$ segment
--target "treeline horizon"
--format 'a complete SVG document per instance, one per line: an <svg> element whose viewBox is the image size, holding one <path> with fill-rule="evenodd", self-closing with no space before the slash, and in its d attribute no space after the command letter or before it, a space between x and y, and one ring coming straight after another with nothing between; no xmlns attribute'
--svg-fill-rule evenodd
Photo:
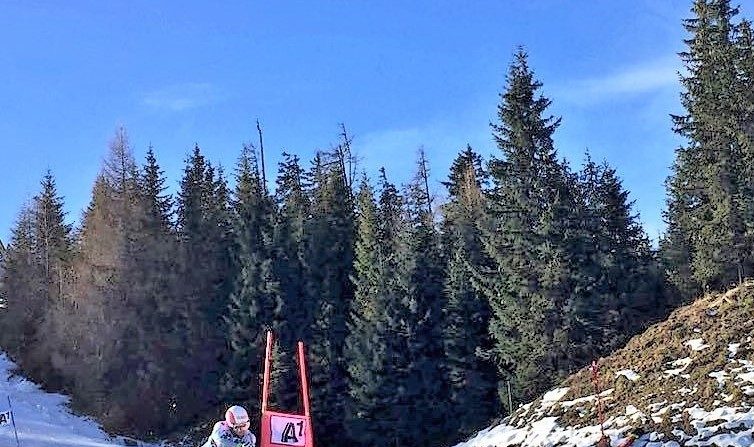
<svg viewBox="0 0 754 447"><path fill-rule="evenodd" d="M686 137L668 181L668 230L654 251L614 167L590 159L576 171L559 157L552 137L561 120L548 114L549 104L522 48L514 52L491 131L499 152L485 161L472 147L460 148L443 184L448 200L433 204L426 155L419 151L413 180L398 188L382 169L375 180L355 171L347 134L330 150L318 152L305 167L297 156L283 153L273 191L269 189L253 146L244 146L232 173L234 184L195 147L186 160L176 196L165 194L167 180L151 147L143 163L135 162L125 129L117 130L79 227L65 223L64 204L48 171L39 193L20 213L1 263L0 345L30 377L51 389L70 392L75 409L96 416L107 429L152 438L184 433L218 415L228 404L241 404L258 415L265 331L276 332L272 405L293 412L300 406L293 347L298 339L307 343L315 440L331 445L448 445L480 430L515 404L526 403L571 374L623 345L627 339L704 291L719 290L752 275L754 257L754 103L754 41L748 21L733 22L737 13L726 0L696 0L686 26L691 36L681 57L689 70L681 97L688 114L672 118L675 131Z"/></svg>

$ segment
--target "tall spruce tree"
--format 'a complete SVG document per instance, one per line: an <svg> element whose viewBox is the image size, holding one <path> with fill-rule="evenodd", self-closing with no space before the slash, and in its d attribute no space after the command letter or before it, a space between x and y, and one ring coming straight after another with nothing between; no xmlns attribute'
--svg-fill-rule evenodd
<svg viewBox="0 0 754 447"><path fill-rule="evenodd" d="M54 319L59 319L56 309L58 305L70 291L70 268L73 254L71 225L65 222L64 200L58 194L54 176L48 170L41 183L41 192L34 197L33 207L34 213L34 226L35 256L43 286L40 291L39 299L43 306L43 316L36 329L37 335L26 351L26 372L32 377L42 379L51 387L62 387L61 379L51 367L52 355L55 351L57 339L50 337Z"/></svg>
<svg viewBox="0 0 754 447"><path fill-rule="evenodd" d="M254 155L250 148L245 146L238 163L236 173L236 184L233 202L233 224L236 276L233 291L230 296L230 307L227 319L229 355L228 368L224 377L222 391L228 402L244 402L252 409L258 412L260 374L262 370L265 335L265 328L278 332L282 320L281 309L282 305L279 282L273 267L273 234L274 214L272 198L267 193Z"/></svg>
<svg viewBox="0 0 754 447"><path fill-rule="evenodd" d="M490 330L494 343L491 353L503 378L511 381L514 392L514 401L529 399L567 373L570 366L567 361L568 313L572 304L568 252L569 223L574 205L564 166L557 161L552 136L560 120L544 115L551 101L536 94L542 84L535 80L524 51L519 49L509 70L506 90L502 93L498 113L499 123L492 125L494 136L504 158L492 160L490 166L492 185L486 222L482 227L482 244L492 264L475 274L475 284L490 303L492 311Z"/></svg>
<svg viewBox="0 0 754 447"><path fill-rule="evenodd" d="M71 225L65 222L65 213L63 209L63 199L59 196L53 175L49 170L41 181L42 192L34 198L35 224L35 236L38 247L38 257L43 269L46 286L46 294L52 299L58 299L63 293L63 286L66 267L70 261L71 253Z"/></svg>
<svg viewBox="0 0 754 447"><path fill-rule="evenodd" d="M579 230L577 241L571 248L572 260L575 264L574 291L576 295L571 311L570 322L571 360L577 364L589 363L604 347L603 340L611 340L605 335L604 330L610 331L615 337L615 328L609 323L609 306L615 303L608 290L609 277L603 269L601 263L603 254L610 253L611 249L602 236L603 216L603 209L598 190L602 176L602 168L593 161L587 152L584 167L578 176L577 189L577 207Z"/></svg>
<svg viewBox="0 0 754 447"><path fill-rule="evenodd" d="M415 416L410 387L409 378L413 370L409 349L410 333L409 322L411 298L408 286L410 272L407 267L408 252L404 236L408 230L405 201L396 188L387 178L383 167L379 181L380 190L378 202L374 204L370 187L363 182L358 197L358 233L354 280L356 295L351 308L350 329L346 347L349 375L348 428L351 439L362 445L373 446L386 444L397 445L413 444L420 438L415 432L422 422Z"/></svg>
<svg viewBox="0 0 754 447"><path fill-rule="evenodd" d="M404 321L404 331L396 334L401 340L405 365L404 376L400 394L406 409L413 415L415 422L404 419L399 423L408 439L417 444L425 445L441 442L446 435L447 423L445 388L443 381L444 373L441 314L444 303L443 288L445 267L438 233L434 220L431 194L429 188L429 170L424 151L420 148L415 177L407 186L406 201L407 224L400 235L399 266L398 274L406 293L402 298L400 318Z"/></svg>
<svg viewBox="0 0 754 447"><path fill-rule="evenodd" d="M304 171L299 162L298 156L284 152L282 161L278 163L278 173L274 197L275 213L272 249L273 268L279 281L281 306L280 310L281 318L279 322L275 342L271 387L272 394L270 404L278 408L290 411L303 411L299 389L292 385L299 382L298 370L295 358L296 342L300 340L310 340L313 317L317 301L307 295L307 283L304 266L305 246L305 231L309 214L309 196L304 187Z"/></svg>
<svg viewBox="0 0 754 447"><path fill-rule="evenodd" d="M486 175L482 167L482 158L468 146L453 162L448 181L444 182L448 192L449 200L443 207L443 230L447 260L445 283L446 305L444 309L443 334L448 390L448 412L454 416L447 421L453 421L448 431L459 435L457 439L469 435L484 426L499 410L499 402L496 396L497 380L494 364L481 356L481 352L488 352L492 345L488 330L491 312L488 301L471 286L473 270L488 264L481 245L477 223L483 219L484 203L482 188ZM473 407L476 411L465 411Z"/></svg>
<svg viewBox="0 0 754 447"><path fill-rule="evenodd" d="M130 256L133 262L132 285L137 294L135 304L136 317L139 322L135 332L136 345L129 360L130 366L133 373L123 385L124 393L128 397L129 412L140 433L163 433L173 430L180 421L176 410L180 402L180 373L184 346L181 334L184 328L180 320L180 299L175 292L178 288L178 248L172 224L172 197L166 193L165 178L156 158L153 148L149 146L144 166L140 170L138 179L139 191L139 201L131 216L135 230L133 248Z"/></svg>
<svg viewBox="0 0 754 447"><path fill-rule="evenodd" d="M686 42L688 49L680 55L689 73L682 78L681 102L687 114L673 117L674 130L688 141L677 149L673 172L668 182L668 208L666 215L668 234L663 242L664 257L671 268L671 280L682 290L693 280L706 290L725 288L752 273L751 236L746 232L747 206L743 200L749 179L745 178L744 156L740 140L740 105L736 103L740 61L738 60L734 39L738 27L732 20L737 13L728 0L696 0L692 10L694 17L685 21L684 26L691 36ZM683 278L684 272L690 272L693 278ZM689 260L689 267L677 263Z"/></svg>
<svg viewBox="0 0 754 447"><path fill-rule="evenodd" d="M309 211L309 197L304 188L304 169L300 166L298 156L283 152L283 160L279 163L274 200L276 205L276 212L273 241L273 259L275 274L280 282L281 304L281 313L283 317L279 323L276 348L280 354L275 356L273 383L274 398L276 406L286 409L301 411L298 398L301 392L290 384L298 383L298 370L294 364L294 352L297 340L310 341L311 328L317 301L306 293L306 279L304 267L305 245L305 232Z"/></svg>
<svg viewBox="0 0 754 447"><path fill-rule="evenodd" d="M304 340L308 338L314 308L305 295L305 283L303 262L306 225L310 206L310 199L304 188L304 173L297 156L285 153L279 165L275 195L277 210L275 225L275 261L276 271L281 280L281 291L283 295L283 311L286 327L280 338L291 348L296 340Z"/></svg>
<svg viewBox="0 0 754 447"><path fill-rule="evenodd" d="M743 215L744 237L744 249L754 247L754 90L750 87L754 81L754 35L751 22L744 19L739 25L737 38L735 42L737 51L736 55L738 76L736 82L736 115L738 119L736 129L736 141L740 151L740 166L739 179L740 185L735 201ZM744 271L743 276L752 276L753 273Z"/></svg>
<svg viewBox="0 0 754 447"><path fill-rule="evenodd" d="M353 297L353 285L350 280L353 267L355 227L352 196L340 151L329 153L318 153L308 174L311 211L305 230L305 247L306 299L317 305L314 309L309 353L311 372L312 399L315 425L320 427L317 435L319 444L336 442L340 433L344 432L344 403L342 397L346 394L345 367L343 360L343 350L347 331L346 314Z"/></svg>
<svg viewBox="0 0 754 447"><path fill-rule="evenodd" d="M394 383L396 375L391 357L393 336L390 332L396 320L391 319L390 311L394 309L395 295L390 286L395 284L394 271L390 268L394 256L389 252L391 245L381 238L380 227L385 223L379 219L379 213L373 190L365 178L361 184L357 198L357 231L353 280L355 288L355 296L349 312L349 331L346 341L345 356L348 367L348 402L346 416L348 434L351 440L363 446L374 446L383 444L387 433L394 429L394 421L388 417L395 388Z"/></svg>
<svg viewBox="0 0 754 447"><path fill-rule="evenodd" d="M231 247L229 196L224 178L218 174L202 154L197 144L186 163L178 195L178 233L181 253L180 260L181 294L183 301L182 318L185 323L186 345L190 354L184 357L185 387L183 417L196 418L217 403L220 397L219 386L222 373L219 367L221 358L225 358L225 326L223 317L227 315L227 302L230 284L228 274L231 264Z"/></svg>
<svg viewBox="0 0 754 447"><path fill-rule="evenodd" d="M583 214L582 223L585 232L582 247L581 273L585 281L581 297L574 305L574 317L576 329L582 332L572 337L581 351L581 364L585 363L597 356L605 355L621 346L629 337L664 315L672 304L667 301L660 269L648 238L642 228L637 216L632 211L633 206L614 169L606 163L598 165L587 156L580 180Z"/></svg>
<svg viewBox="0 0 754 447"><path fill-rule="evenodd" d="M0 321L3 327L0 333L0 342L7 353L15 359L19 359L36 338L36 329L44 314L45 304L42 300L40 292L45 288L40 278L44 278L39 263L35 260L34 212L31 206L25 206L19 213L14 227L11 233L11 238L4 257L3 298L5 304Z"/></svg>

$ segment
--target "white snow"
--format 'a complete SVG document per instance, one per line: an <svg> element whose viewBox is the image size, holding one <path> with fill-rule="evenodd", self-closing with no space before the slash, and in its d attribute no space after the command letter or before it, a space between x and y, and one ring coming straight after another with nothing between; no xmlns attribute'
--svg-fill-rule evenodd
<svg viewBox="0 0 754 447"><path fill-rule="evenodd" d="M541 408L544 409L549 408L567 394L569 388L558 388L550 391L545 394L542 399Z"/></svg>
<svg viewBox="0 0 754 447"><path fill-rule="evenodd" d="M101 430L97 423L90 419L73 415L67 406L69 400L66 396L44 392L36 385L20 377L9 377L15 366L4 353L0 353L0 413L8 411L8 396L10 396L15 422L21 447L104 447L124 444L120 441L109 436ZM0 426L0 447L16 447L16 441L12 424ZM149 446L140 442L139 446Z"/></svg>
<svg viewBox="0 0 754 447"><path fill-rule="evenodd" d="M677 393L682 395L693 394L697 392L699 390L698 389L695 385L694 389L691 389L687 387L683 387L677 390Z"/></svg>
<svg viewBox="0 0 754 447"><path fill-rule="evenodd" d="M634 405L627 405L626 408L625 412L626 416L630 416L640 412Z"/></svg>
<svg viewBox="0 0 754 447"><path fill-rule="evenodd" d="M724 386L725 383L727 378L728 378L728 374L724 371L715 371L713 372L708 374L710 378L711 377L716 379L720 387Z"/></svg>
<svg viewBox="0 0 754 447"><path fill-rule="evenodd" d="M564 401L559 404L563 407L569 407L581 404L594 401L597 397L595 395L591 395L589 396L583 397L568 401Z"/></svg>
<svg viewBox="0 0 754 447"><path fill-rule="evenodd" d="M754 372L747 372L749 373L739 374L740 375L736 376L744 381L754 383Z"/></svg>
<svg viewBox="0 0 754 447"><path fill-rule="evenodd" d="M703 339L699 338L695 338L697 339L693 339L686 342L685 345L689 346L692 351L700 351L709 347L711 346L709 345L704 343Z"/></svg>
<svg viewBox="0 0 754 447"><path fill-rule="evenodd" d="M664 373L671 376L677 375L681 375L682 378L684 375L679 374L684 371L692 362L691 358L687 357L685 358L676 360L671 362L671 366L677 367L676 369L666 370L665 369Z"/></svg>
<svg viewBox="0 0 754 447"><path fill-rule="evenodd" d="M728 346L728 350L730 354L730 357L735 357L737 354L740 347L741 343L730 343Z"/></svg>
<svg viewBox="0 0 754 447"><path fill-rule="evenodd" d="M640 376L637 373L630 369L625 369L617 372L616 373L616 377L622 376L626 377L629 381L634 381L638 380Z"/></svg>

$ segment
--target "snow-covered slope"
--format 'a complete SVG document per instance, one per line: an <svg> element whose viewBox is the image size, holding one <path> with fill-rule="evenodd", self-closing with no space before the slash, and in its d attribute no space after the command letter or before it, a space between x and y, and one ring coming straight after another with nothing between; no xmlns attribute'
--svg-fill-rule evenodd
<svg viewBox="0 0 754 447"><path fill-rule="evenodd" d="M117 445L123 446L126 441L122 438L113 438L104 433L93 420L72 415L67 406L68 398L62 395L46 393L33 383L18 377L10 377L14 365L4 354L0 353L0 413L8 411L8 395L10 397L21 447L103 447ZM2 425L0 429L0 447L16 447L16 441L12 425ZM138 443L140 447L148 444Z"/></svg>
<svg viewBox="0 0 754 447"><path fill-rule="evenodd" d="M708 296L674 312L668 320L653 326L610 357L599 360L599 398L604 410L604 432L610 439L610 446L655 447L699 446L737 447L754 445L754 284L749 283L721 295ZM584 369L536 401L521 406L500 424L489 428L455 447L559 446L582 447L595 446L602 436L598 409L597 391L590 369Z"/></svg>

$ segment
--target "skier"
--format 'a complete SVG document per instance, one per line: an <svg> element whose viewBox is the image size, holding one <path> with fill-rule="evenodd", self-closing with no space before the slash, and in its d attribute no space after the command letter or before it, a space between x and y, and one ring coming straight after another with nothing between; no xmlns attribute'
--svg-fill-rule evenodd
<svg viewBox="0 0 754 447"><path fill-rule="evenodd" d="M233 405L225 412L225 420L217 422L214 426L211 435L202 447L255 447L256 442L256 438L253 433L249 430L250 422L247 411L241 406Z"/></svg>

